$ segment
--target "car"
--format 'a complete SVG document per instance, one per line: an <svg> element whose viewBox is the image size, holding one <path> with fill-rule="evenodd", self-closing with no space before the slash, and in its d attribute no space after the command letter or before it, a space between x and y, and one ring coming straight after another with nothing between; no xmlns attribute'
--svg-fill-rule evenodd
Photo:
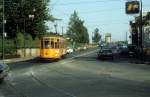
<svg viewBox="0 0 150 97"><path fill-rule="evenodd" d="M82 48L80 47L78 47L77 50L78 51L82 50Z"/></svg>
<svg viewBox="0 0 150 97"><path fill-rule="evenodd" d="M8 76L9 68L9 66L5 64L1 64L0 62L0 81L1 83L4 79L4 78Z"/></svg>
<svg viewBox="0 0 150 97"><path fill-rule="evenodd" d="M85 50L88 48L85 46L82 48Z"/></svg>
<svg viewBox="0 0 150 97"><path fill-rule="evenodd" d="M103 49L99 51L98 54L98 58L101 59L109 59L107 58L112 59L113 59L113 53L111 49Z"/></svg>
<svg viewBox="0 0 150 97"><path fill-rule="evenodd" d="M73 49L72 48L68 48L67 51L68 55L70 53L73 53Z"/></svg>

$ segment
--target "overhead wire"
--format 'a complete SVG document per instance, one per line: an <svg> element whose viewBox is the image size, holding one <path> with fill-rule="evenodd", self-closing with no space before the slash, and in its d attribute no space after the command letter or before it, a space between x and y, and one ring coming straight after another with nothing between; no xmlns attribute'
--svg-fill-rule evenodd
<svg viewBox="0 0 150 97"><path fill-rule="evenodd" d="M60 5L68 5L73 4L77 4L81 3L79 4L84 3L91 3L104 2L108 2L117 1L121 1L119 0L104 0L106 1L102 0L93 1L83 2L84 1L80 2L68 3L60 3L59 5L58 1L60 0L57 0L56 2L52 4L53 6ZM93 13L102 12L100 13L104 12L106 13L106 12L110 13L107 11L109 9L104 9L104 10L90 11L82 12L79 14L86 14ZM59 12L64 14L62 15L69 16L70 16L70 14L65 12L60 11ZM122 10L126 10L123 8L114 8L109 10L119 10L117 9ZM57 9L52 9L55 10ZM57 10L58 12L58 9Z"/></svg>
<svg viewBox="0 0 150 97"><path fill-rule="evenodd" d="M60 6L76 5L81 4L90 4L103 3L111 2L114 1L112 2L117 1L122 1L120 0L104 0L106 1L102 0L99 0L95 1L87 1L83 2L82 0L82 2L78 2L64 3L53 3L52 5L57 7ZM106 10L108 9L104 9L104 10L89 11L82 12L79 14L85 14L89 13L87 14L92 13L90 14L95 13L101 14L97 12L102 12L100 13L104 12L107 13L105 12L110 12ZM68 17L69 15L70 17L70 14L62 11L59 11L60 13ZM98 22L97 21L95 22L88 22L88 25L91 24L95 24L94 25ZM122 23L118 22L114 23L116 22L112 23L115 24L129 24L127 23L123 23L121 22ZM110 25L110 23L101 23L103 24L98 24L101 25ZM117 9L122 10L126 10L123 8L119 9L120 8L116 8L112 10L114 10ZM55 8L54 10L56 10ZM111 10L113 9L109 9ZM65 24L67 24L66 22ZM58 12L58 9L57 10ZM93 25L90 25L91 26Z"/></svg>
<svg viewBox="0 0 150 97"><path fill-rule="evenodd" d="M69 5L74 5L83 4L87 4L100 3L112 2L117 1L121 1L119 0L111 0L105 1L107 0L103 1L105 0L97 0L95 1L86 1L82 2L84 1L80 2L76 2L66 3L52 4L53 5L58 6L62 6L66 5L64 6Z"/></svg>

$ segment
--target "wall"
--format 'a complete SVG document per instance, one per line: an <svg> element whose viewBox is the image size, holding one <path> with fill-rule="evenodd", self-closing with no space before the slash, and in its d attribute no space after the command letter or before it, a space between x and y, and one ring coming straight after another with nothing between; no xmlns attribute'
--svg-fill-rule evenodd
<svg viewBox="0 0 150 97"><path fill-rule="evenodd" d="M29 48L25 49L19 49L17 50L17 54L21 56L22 57L36 57L40 55L40 49L38 48Z"/></svg>

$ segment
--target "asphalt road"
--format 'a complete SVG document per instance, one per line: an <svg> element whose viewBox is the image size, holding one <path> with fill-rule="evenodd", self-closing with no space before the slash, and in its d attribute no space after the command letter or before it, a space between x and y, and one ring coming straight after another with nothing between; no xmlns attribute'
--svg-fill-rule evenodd
<svg viewBox="0 0 150 97"><path fill-rule="evenodd" d="M117 57L114 61L110 60L106 60L102 61L97 59L96 56L97 49L91 49L89 50L72 54L68 55L69 56L65 59L61 60L57 62L42 61L34 60L21 62L10 64L11 70L9 76L5 81L4 83L0 84L0 97L150 97L150 65L129 63L128 61L120 61L120 58Z"/></svg>

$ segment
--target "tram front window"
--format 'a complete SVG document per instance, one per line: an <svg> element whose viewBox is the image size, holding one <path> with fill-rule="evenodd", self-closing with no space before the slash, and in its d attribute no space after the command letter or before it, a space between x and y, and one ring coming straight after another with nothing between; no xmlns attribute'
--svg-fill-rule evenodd
<svg viewBox="0 0 150 97"><path fill-rule="evenodd" d="M46 49L51 48L51 46L50 41L45 41L44 44L44 48L48 48Z"/></svg>

